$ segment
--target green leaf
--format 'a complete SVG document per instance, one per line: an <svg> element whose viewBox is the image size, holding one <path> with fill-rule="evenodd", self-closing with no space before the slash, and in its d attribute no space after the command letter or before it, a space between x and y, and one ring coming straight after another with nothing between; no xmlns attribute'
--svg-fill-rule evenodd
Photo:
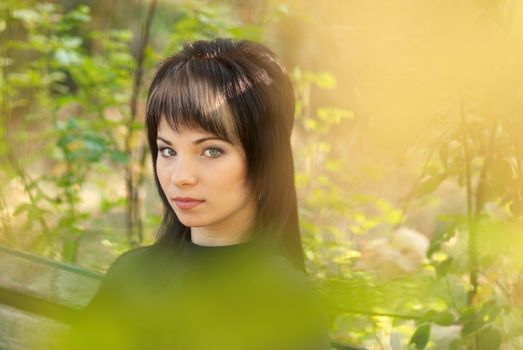
<svg viewBox="0 0 523 350"><path fill-rule="evenodd" d="M433 254L441 249L442 244L446 242L450 239L455 236L456 232L456 228L459 224L456 222L452 222L448 228L437 233L431 241L429 248L427 252L427 257L431 258Z"/></svg>
<svg viewBox="0 0 523 350"><path fill-rule="evenodd" d="M329 125L336 125L340 123L345 119L349 119L353 118L353 113L347 110L338 108L330 107L322 107L317 109L318 118Z"/></svg>
<svg viewBox="0 0 523 350"><path fill-rule="evenodd" d="M142 130L146 127L145 126L144 122L134 120L131 125L131 130Z"/></svg>
<svg viewBox="0 0 523 350"><path fill-rule="evenodd" d="M417 350L421 350L425 348L428 342L430 335L430 331L431 327L430 324L423 324L417 328L415 332L412 336L410 341L409 344L413 344L415 345Z"/></svg>
<svg viewBox="0 0 523 350"><path fill-rule="evenodd" d="M31 205L27 203L23 203L19 205L18 205L14 211L13 214L13 216L16 216L22 213L27 211L27 212L31 210Z"/></svg>
<svg viewBox="0 0 523 350"><path fill-rule="evenodd" d="M102 198L100 205L100 210L105 213L111 210L116 207L120 206L124 206L126 203L126 198L124 197L119 198L115 199L110 199L103 197Z"/></svg>
<svg viewBox="0 0 523 350"><path fill-rule="evenodd" d="M446 178L447 174L443 173L438 175L432 176L424 180L418 187L416 191L417 196L421 196L429 194L435 191Z"/></svg>
<svg viewBox="0 0 523 350"><path fill-rule="evenodd" d="M88 6L84 5L80 5L75 9L71 11L67 14L67 19L76 21L77 22L86 22L90 21L91 17L89 14L90 13L90 9Z"/></svg>
<svg viewBox="0 0 523 350"><path fill-rule="evenodd" d="M331 89L335 87L336 83L335 79L331 74L327 73L320 73L315 76L315 82L318 87L322 89Z"/></svg>
<svg viewBox="0 0 523 350"><path fill-rule="evenodd" d="M444 326L449 326L453 324L454 324L455 319L453 314L447 311L443 312L437 313L433 320L436 324Z"/></svg>
<svg viewBox="0 0 523 350"><path fill-rule="evenodd" d="M501 344L501 336L500 332L492 327L486 327L478 333L478 339L477 343L478 347L478 350L495 350L499 348Z"/></svg>
<svg viewBox="0 0 523 350"><path fill-rule="evenodd" d="M479 315L475 315L469 319L464 325L461 331L461 334L465 336L470 334L476 331L485 325L486 323Z"/></svg>
<svg viewBox="0 0 523 350"><path fill-rule="evenodd" d="M66 49L61 48L56 50L54 55L55 60L61 65L66 66L77 64L81 61L80 56L79 54L78 54L74 51Z"/></svg>
<svg viewBox="0 0 523 350"><path fill-rule="evenodd" d="M449 270L452 265L452 258L449 257L440 263L435 266L438 277L442 278L447 274Z"/></svg>
<svg viewBox="0 0 523 350"><path fill-rule="evenodd" d="M432 322L432 320L436 317L437 313L435 310L429 310L426 312L420 317L419 322L420 323L427 323Z"/></svg>
<svg viewBox="0 0 523 350"><path fill-rule="evenodd" d="M32 27L36 24L35 23L41 20L41 15L36 11L35 10L26 8L27 9L20 9L13 11L12 15L14 19L15 18L18 19L24 23L27 27Z"/></svg>
<svg viewBox="0 0 523 350"><path fill-rule="evenodd" d="M110 156L111 160L117 163L121 164L125 164L128 162L129 158L127 153L125 152L120 151L116 150L112 150L111 152L110 150Z"/></svg>

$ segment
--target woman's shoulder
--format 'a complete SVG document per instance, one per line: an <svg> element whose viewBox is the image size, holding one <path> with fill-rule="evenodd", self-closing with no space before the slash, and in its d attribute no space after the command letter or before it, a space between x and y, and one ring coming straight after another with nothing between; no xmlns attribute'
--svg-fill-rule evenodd
<svg viewBox="0 0 523 350"><path fill-rule="evenodd" d="M133 274L132 271L137 271L136 268L141 266L142 268L152 257L151 255L154 248L151 244L150 246L144 246L135 248L125 252L116 258L109 267L106 273L104 278L103 283L106 283L113 279L118 279L128 277L130 276L129 273Z"/></svg>
<svg viewBox="0 0 523 350"><path fill-rule="evenodd" d="M109 267L96 294L89 304L97 304L105 301L118 300L121 295L125 295L129 289L134 285L140 284L144 277L148 274L147 270L154 258L154 245L135 248L125 252L116 258Z"/></svg>
<svg viewBox="0 0 523 350"><path fill-rule="evenodd" d="M152 251L155 245L148 245L134 248L123 253L116 258L110 266L107 271L107 275L113 273L117 272L123 269L125 269L135 264L138 264L148 257Z"/></svg>
<svg viewBox="0 0 523 350"><path fill-rule="evenodd" d="M297 290L307 291L308 290L315 290L314 284L309 274L304 271L298 269L285 257L279 254L272 254L259 261L261 269L273 281L277 281L280 285Z"/></svg>

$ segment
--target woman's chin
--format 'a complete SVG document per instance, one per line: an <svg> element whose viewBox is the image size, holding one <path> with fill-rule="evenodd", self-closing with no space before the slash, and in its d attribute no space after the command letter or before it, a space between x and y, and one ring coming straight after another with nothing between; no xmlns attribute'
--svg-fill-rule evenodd
<svg viewBox="0 0 523 350"><path fill-rule="evenodd" d="M181 214L176 213L179 220L184 226L193 228L194 227L200 227L205 226L205 223L200 220L193 218L187 217L187 215Z"/></svg>

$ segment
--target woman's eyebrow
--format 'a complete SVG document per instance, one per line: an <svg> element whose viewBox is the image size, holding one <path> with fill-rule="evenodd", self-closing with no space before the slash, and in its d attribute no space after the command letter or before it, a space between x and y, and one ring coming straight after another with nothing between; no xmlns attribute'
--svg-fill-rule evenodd
<svg viewBox="0 0 523 350"><path fill-rule="evenodd" d="M165 143L171 146L172 146L171 142L161 137L157 136L157 140L160 140Z"/></svg>
<svg viewBox="0 0 523 350"><path fill-rule="evenodd" d="M206 137L198 139L192 142L196 145L202 143L209 140L217 140L226 142L223 139L215 136L209 136L211 137ZM169 145L172 146L171 142L163 138L158 136L156 140L160 140Z"/></svg>
<svg viewBox="0 0 523 350"><path fill-rule="evenodd" d="M193 141L193 144L197 145L198 144L202 143L208 140L213 140L226 141L221 138L214 136L210 136L212 137L206 137Z"/></svg>

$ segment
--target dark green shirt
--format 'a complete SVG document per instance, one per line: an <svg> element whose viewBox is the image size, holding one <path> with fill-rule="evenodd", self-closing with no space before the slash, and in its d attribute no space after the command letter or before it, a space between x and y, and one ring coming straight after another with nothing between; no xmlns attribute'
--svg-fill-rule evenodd
<svg viewBox="0 0 523 350"><path fill-rule="evenodd" d="M101 350L167 349L191 350L210 349L224 350L329 349L326 312L323 303L305 274L292 268L285 258L266 249L264 245L254 241L234 245L214 247L200 246L187 240L179 253L165 245L157 244L132 250L119 257L111 266L97 294L85 309L82 319L74 328L66 342L68 348Z"/></svg>

